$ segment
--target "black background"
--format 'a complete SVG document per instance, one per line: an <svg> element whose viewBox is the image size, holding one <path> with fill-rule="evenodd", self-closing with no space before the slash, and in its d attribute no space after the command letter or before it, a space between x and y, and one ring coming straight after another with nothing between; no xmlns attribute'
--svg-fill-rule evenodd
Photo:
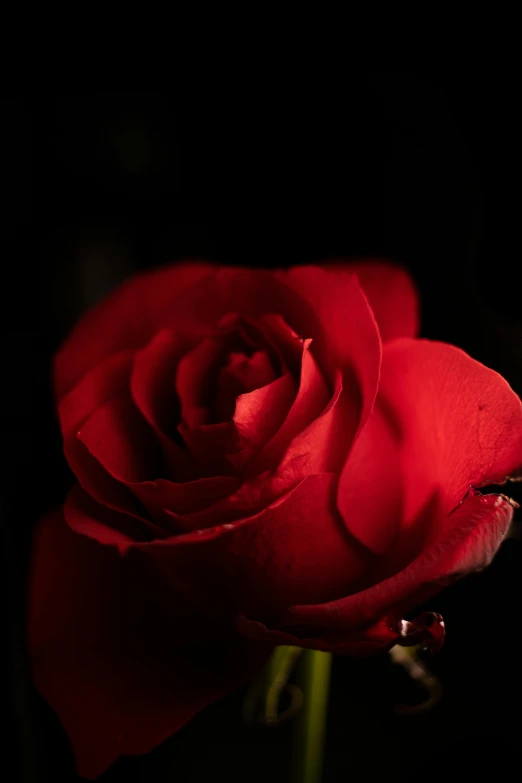
<svg viewBox="0 0 522 783"><path fill-rule="evenodd" d="M43 91L6 100L9 136L4 152L6 224L2 289L3 442L2 525L4 548L6 652L6 765L12 762L13 777L33 781L77 780L68 741L56 717L31 686L23 640L24 587L31 529L46 508L61 501L72 480L63 459L51 400L49 370L52 353L80 313L133 271L188 257L245 265L279 266L344 257L387 257L409 268L422 296L422 335L455 343L502 374L522 395L522 327L519 238L520 182L519 129L516 120L516 85L501 77L478 78L467 73L421 76L410 73L373 73L354 76L336 94L290 88L283 98L223 96L183 103L169 91L93 93ZM393 714L394 703L416 693L388 660L335 659L327 739L325 781L451 779L491 771L501 776L518 767L522 684L519 641L522 552L520 540L507 540L490 569L447 590L426 607L444 613L448 637L442 652L429 662L445 689L441 704L425 716L405 718ZM101 781L267 780L288 780L289 728L256 731L241 725L241 692L208 709L164 745L145 757L119 760Z"/></svg>

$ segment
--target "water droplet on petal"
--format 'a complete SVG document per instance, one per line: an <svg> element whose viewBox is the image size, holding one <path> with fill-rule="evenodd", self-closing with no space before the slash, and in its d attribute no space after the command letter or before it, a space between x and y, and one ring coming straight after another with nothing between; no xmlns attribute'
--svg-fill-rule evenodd
<svg viewBox="0 0 522 783"><path fill-rule="evenodd" d="M438 652L443 645L445 633L445 626L443 618L440 614L432 612L424 612L412 621L400 620L399 627L400 638L397 643L403 646L409 646L422 644L424 648L428 649L433 653Z"/></svg>

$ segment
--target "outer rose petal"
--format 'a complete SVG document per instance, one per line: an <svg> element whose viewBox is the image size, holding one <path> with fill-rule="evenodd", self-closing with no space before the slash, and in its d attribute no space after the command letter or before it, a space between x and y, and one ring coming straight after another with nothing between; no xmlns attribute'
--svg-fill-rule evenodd
<svg viewBox="0 0 522 783"><path fill-rule="evenodd" d="M102 407L127 391L132 367L132 352L124 351L109 358L89 372L83 378L60 402L58 409L64 443L64 452L71 468L84 488L92 494L94 498L112 508L133 513L137 511L135 500L126 488L110 475L90 453L78 437L78 432L84 423Z"/></svg>
<svg viewBox="0 0 522 783"><path fill-rule="evenodd" d="M133 354L130 350L113 355L86 374L78 385L70 392L62 398L58 406L58 413L64 442L75 436L81 424L99 407L108 401L120 395L127 389L132 370Z"/></svg>
<svg viewBox="0 0 522 783"><path fill-rule="evenodd" d="M112 354L125 349L135 349L144 345L161 329L176 323L176 302L186 294L186 290L198 285L203 278L215 270L214 265L198 263L185 263L165 267L133 278L119 286L112 294L84 315L61 348L55 359L55 387L58 400L66 393L89 371Z"/></svg>
<svg viewBox="0 0 522 783"><path fill-rule="evenodd" d="M263 619L282 615L290 604L346 594L356 588L369 565L368 555L344 529L335 507L336 476L324 474L307 477L294 489L253 516L203 531L162 541L137 544L130 549L154 559L155 568L163 571L167 586L177 593L181 585L188 596L216 616L224 612L241 612Z"/></svg>
<svg viewBox="0 0 522 783"><path fill-rule="evenodd" d="M382 347L376 322L367 300L354 275L344 271L329 272L318 267L302 266L275 273L277 279L283 282L313 307L316 320L311 332L304 335L314 339L312 349L332 378L337 370L341 370L343 381L343 405L339 406L339 411L343 413L343 420L339 422L339 432L343 433L348 452L353 438L366 421L373 407L376 395L380 369Z"/></svg>
<svg viewBox="0 0 522 783"><path fill-rule="evenodd" d="M275 272L199 264L180 264L162 268L150 273L138 276L121 286L99 305L84 316L58 353L55 364L55 383L58 399L97 364L120 350L141 348L161 329L177 329L190 334L209 326L215 327L223 316L234 313L241 317L257 320L267 314L280 314L299 335L313 338L319 333L330 337L332 324L338 327L334 333L335 348L343 368L348 363L367 387L360 361L367 349L378 349L378 337L371 336L364 322L365 318L347 274L329 274L315 267L317 290L313 290L309 274L313 267L296 267L289 271ZM359 334L359 349L352 328L359 321L362 328ZM301 287L302 278L304 269L305 287ZM356 348L355 355L350 358L350 350ZM319 313L316 306L317 297L320 304ZM331 300L332 312L327 308Z"/></svg>
<svg viewBox="0 0 522 783"><path fill-rule="evenodd" d="M509 527L513 514L513 507L500 495L475 495L467 498L451 517L444 534L404 569L393 576L366 589L342 599L323 604L291 607L280 628L273 630L243 617L239 618L239 628L253 639L270 639L276 644L292 644L346 654L378 652L400 641L402 615L438 592L445 586L473 571L480 570L489 564L499 547Z"/></svg>
<svg viewBox="0 0 522 783"><path fill-rule="evenodd" d="M416 337L419 330L419 308L417 292L413 283L406 271L399 267L384 261L367 261L363 260L332 265L328 267L333 273L340 268L355 273L368 300L375 316L383 343L402 337Z"/></svg>
<svg viewBox="0 0 522 783"><path fill-rule="evenodd" d="M478 486L485 481L492 483L508 475L522 464L522 408L520 400L501 376L471 358L461 350L450 345L431 341L401 339L387 345L384 351L379 396L400 438L401 463L404 479L404 505L403 524L411 523L435 491L440 492L444 511L447 515L462 499L471 485Z"/></svg>
<svg viewBox="0 0 522 783"><path fill-rule="evenodd" d="M188 611L200 607L217 619L234 617L237 612L256 612L260 618L283 614L291 603L306 603L315 598L324 601L353 591L360 583L370 564L367 552L345 531L335 506L336 475L324 474L307 477L296 487L255 514L238 520L233 524L227 523L157 541L137 541L123 540L117 522L113 523L106 509L98 506L80 488L71 501L78 523L74 528L88 534L89 516L96 527L96 540L121 550L126 559L147 559L157 573L162 575L162 593L167 601L181 595Z"/></svg>
<svg viewBox="0 0 522 783"><path fill-rule="evenodd" d="M98 305L85 314L62 346L55 359L55 388L58 401L87 373L111 355L125 349L138 349L146 345L160 329L180 330L189 334L199 331L202 326L215 326L223 316L232 313L256 319L266 313L281 314L295 330L308 336L308 328L313 326L315 318L312 308L291 290L277 280L271 272L198 263L181 263L167 266L135 277L120 286Z"/></svg>
<svg viewBox="0 0 522 783"><path fill-rule="evenodd" d="M337 504L347 528L356 539L377 554L384 554L400 529L403 507L402 501L403 487L403 478L400 460L401 455L399 438L394 430L378 397L377 402L366 424L360 433L344 466L339 481Z"/></svg>
<svg viewBox="0 0 522 783"><path fill-rule="evenodd" d="M225 628L216 629L208 619L164 593L155 570L146 568L146 561L121 557L115 547L102 545L69 529L59 512L41 520L35 536L30 581L28 614L30 650L35 684L57 712L72 742L80 776L96 778L121 754L136 755L146 753L184 725L193 715L249 678L264 662L271 647L254 645L231 630L221 637Z"/></svg>

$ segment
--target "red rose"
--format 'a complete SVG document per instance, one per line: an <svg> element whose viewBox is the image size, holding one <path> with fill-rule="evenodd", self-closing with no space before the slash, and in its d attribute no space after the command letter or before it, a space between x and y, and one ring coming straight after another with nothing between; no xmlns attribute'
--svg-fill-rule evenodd
<svg viewBox="0 0 522 783"><path fill-rule="evenodd" d="M389 648L406 632L402 615L450 581L489 562L511 522L512 506L500 496L467 492L471 487L503 479L522 464L522 413L520 401L502 378L451 345L414 339L418 325L415 293L406 275L388 264L371 263L270 272L189 264L168 267L133 279L85 316L55 358L55 387L66 456L78 480L61 511L47 515L36 530L30 585L29 636L35 683L59 715L73 743L81 775L98 776L118 755L146 753L208 704L244 680L262 664L275 641L357 655Z"/></svg>

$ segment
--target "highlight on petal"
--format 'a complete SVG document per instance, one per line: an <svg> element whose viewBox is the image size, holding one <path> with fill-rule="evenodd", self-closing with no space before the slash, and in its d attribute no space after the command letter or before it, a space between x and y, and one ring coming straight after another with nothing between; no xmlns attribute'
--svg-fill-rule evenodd
<svg viewBox="0 0 522 783"><path fill-rule="evenodd" d="M330 395L328 386L310 350L312 340L304 340L303 348L299 389L292 405L284 421L248 467L247 474L251 476L273 467L278 464L290 442L318 417L326 409Z"/></svg>
<svg viewBox="0 0 522 783"><path fill-rule="evenodd" d="M229 354L225 365L220 369L215 398L215 405L216 417L218 421L232 420L235 411L237 398L243 395L270 384L276 380L277 376L267 353L262 350L256 350L251 356L238 352L233 352Z"/></svg>
<svg viewBox="0 0 522 783"><path fill-rule="evenodd" d="M237 399L233 417L233 421L242 443L239 459L235 454L229 457L234 464L244 463L262 447L277 431L284 420L291 406L296 394L296 388L293 377L286 371L280 377L268 384L251 392L240 395Z"/></svg>
<svg viewBox="0 0 522 783"><path fill-rule="evenodd" d="M491 483L508 475L522 464L522 408L520 400L501 376L471 358L463 350L437 341L401 339L385 345L379 393L379 397L395 427L400 443L404 499L403 525L414 520L433 492L440 492L444 511L448 514L463 498L470 486L479 486L486 480ZM404 527L404 536L409 535L409 530Z"/></svg>
<svg viewBox="0 0 522 783"><path fill-rule="evenodd" d="M192 455L197 461L201 475L226 475L242 468L277 430L287 413L295 396L296 390L293 378L289 373L285 373L274 381L254 391L240 395L237 399L232 421L213 424L205 424L195 427L180 426L180 432Z"/></svg>

